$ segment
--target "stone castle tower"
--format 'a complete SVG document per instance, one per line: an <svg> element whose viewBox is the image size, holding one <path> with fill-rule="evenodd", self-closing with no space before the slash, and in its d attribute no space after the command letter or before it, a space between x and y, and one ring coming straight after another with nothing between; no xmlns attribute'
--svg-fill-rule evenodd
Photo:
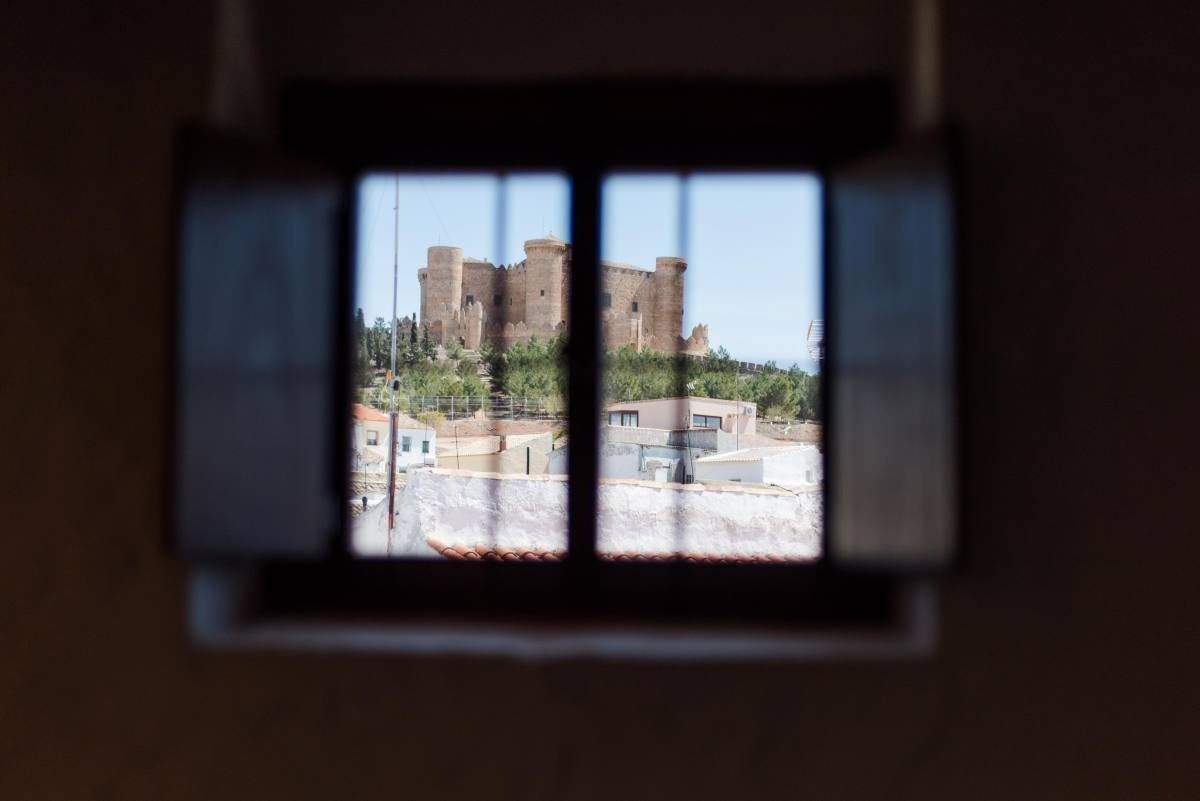
<svg viewBox="0 0 1200 801"><path fill-rule="evenodd" d="M420 321L429 326L431 337L441 345L455 340L470 350L485 342L502 347L537 336L543 340L565 332L569 305L570 245L552 235L524 242L525 260L512 266L496 266L481 260L464 258L460 248L447 246L429 247L427 266L417 271L421 289ZM687 339L682 337L685 260L675 257L658 257L653 272L625 264L603 261L601 318L605 345L615 349L626 345L668 353L703 356L708 351L708 327L698 324Z"/></svg>

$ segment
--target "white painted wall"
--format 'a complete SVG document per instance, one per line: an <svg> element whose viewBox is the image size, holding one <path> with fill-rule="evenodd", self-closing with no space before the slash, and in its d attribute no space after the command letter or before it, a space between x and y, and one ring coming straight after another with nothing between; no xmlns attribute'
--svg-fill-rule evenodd
<svg viewBox="0 0 1200 801"><path fill-rule="evenodd" d="M777 449L776 453L744 461L713 461L697 460L695 467L696 481L740 481L746 483L759 483L776 484L787 487L815 487L823 482L823 456L817 446L808 443Z"/></svg>
<svg viewBox="0 0 1200 801"><path fill-rule="evenodd" d="M823 480L823 456L817 446L804 444L795 449L763 460L763 480L769 483L792 487L820 485Z"/></svg>
<svg viewBox="0 0 1200 801"><path fill-rule="evenodd" d="M770 488L710 487L637 481L603 480L600 487L600 514L599 547L602 552L679 552L736 555L774 555L808 559L819 557L823 510L821 493L796 493ZM432 536L447 545L483 545L552 550L566 549L566 479L553 476L502 476L443 469L420 469L410 472L408 482L398 500L399 513L393 543L393 555L436 557L425 541ZM378 552L365 537L355 541L360 553Z"/></svg>
<svg viewBox="0 0 1200 801"><path fill-rule="evenodd" d="M436 466L437 462L436 439L436 432L431 428L405 428L397 427L396 463L398 467L408 467L416 465L428 464ZM407 453L402 451L404 437L411 437L411 450ZM422 453L422 441L429 441L428 453Z"/></svg>
<svg viewBox="0 0 1200 801"><path fill-rule="evenodd" d="M740 481L744 483L764 483L763 475L764 473L762 459L748 461L726 462L706 462L702 460L698 460L695 465L695 481L702 483L709 481Z"/></svg>
<svg viewBox="0 0 1200 801"><path fill-rule="evenodd" d="M406 469L411 466L426 464L436 466L437 462L436 445L436 431L431 428L419 427L397 427L397 446L396 461L398 469ZM362 452L369 449L383 456L383 463L376 463L371 460L364 460L359 469L369 472L386 472L386 464L389 428L389 421L363 420L356 419L353 428L352 442L354 450ZM377 445L367 445L367 430L378 431ZM401 450L404 436L411 437L411 450L406 453ZM423 454L421 445L424 440L429 440L429 454Z"/></svg>

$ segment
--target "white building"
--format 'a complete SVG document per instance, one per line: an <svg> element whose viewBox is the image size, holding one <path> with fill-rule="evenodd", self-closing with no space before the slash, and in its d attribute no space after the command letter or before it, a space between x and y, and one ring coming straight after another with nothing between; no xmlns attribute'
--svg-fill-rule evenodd
<svg viewBox="0 0 1200 801"><path fill-rule="evenodd" d="M355 471L372 472L386 473L389 431L389 415L357 402L353 407L354 423L352 441ZM396 465L400 472L413 465L437 465L436 430L404 414L397 414Z"/></svg>
<svg viewBox="0 0 1200 801"><path fill-rule="evenodd" d="M823 457L818 447L811 444L800 444L795 446L750 448L702 457L695 461L695 480L699 483L739 482L744 483L777 485L785 487L809 487L823 483Z"/></svg>

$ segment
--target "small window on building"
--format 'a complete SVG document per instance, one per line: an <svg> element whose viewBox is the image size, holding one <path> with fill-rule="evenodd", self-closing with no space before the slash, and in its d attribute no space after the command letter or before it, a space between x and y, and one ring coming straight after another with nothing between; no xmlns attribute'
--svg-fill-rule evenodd
<svg viewBox="0 0 1200 801"><path fill-rule="evenodd" d="M378 431L372 430L368 430L366 433L366 443L373 446L378 444Z"/></svg>
<svg viewBox="0 0 1200 801"><path fill-rule="evenodd" d="M501 294L494 294L494 305L498 306L502 304L503 299Z"/></svg>
<svg viewBox="0 0 1200 801"><path fill-rule="evenodd" d="M614 411L610 413L610 425L630 427L638 427L638 411Z"/></svg>
<svg viewBox="0 0 1200 801"><path fill-rule="evenodd" d="M430 444L429 440L423 440L422 445L422 453L427 455L430 451L429 448Z"/></svg>
<svg viewBox="0 0 1200 801"><path fill-rule="evenodd" d="M631 311L636 313L639 309L638 302L634 300L631 304Z"/></svg>
<svg viewBox="0 0 1200 801"><path fill-rule="evenodd" d="M721 426L721 418L717 416L694 414L692 417L692 424L693 428L715 428L719 429Z"/></svg>
<svg viewBox="0 0 1200 801"><path fill-rule="evenodd" d="M406 453L411 452L411 447L412 441L410 436L403 436L401 442L401 450Z"/></svg>
<svg viewBox="0 0 1200 801"><path fill-rule="evenodd" d="M466 305L471 306L474 302L474 296L468 293L465 300Z"/></svg>
<svg viewBox="0 0 1200 801"><path fill-rule="evenodd" d="M540 291L540 296L545 296L545 290L543 289L541 290Z"/></svg>
<svg viewBox="0 0 1200 801"><path fill-rule="evenodd" d="M805 479L806 483L813 483L813 474L812 470L805 470Z"/></svg>
<svg viewBox="0 0 1200 801"><path fill-rule="evenodd" d="M601 308L611 308L612 304L612 297L610 293L601 293Z"/></svg>

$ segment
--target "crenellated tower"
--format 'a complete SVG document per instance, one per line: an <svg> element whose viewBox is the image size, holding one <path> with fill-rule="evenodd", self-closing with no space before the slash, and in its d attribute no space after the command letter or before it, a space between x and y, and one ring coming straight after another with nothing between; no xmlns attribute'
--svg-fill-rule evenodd
<svg viewBox="0 0 1200 801"><path fill-rule="evenodd" d="M670 353L677 352L680 348L683 319L684 277L687 266L686 260L679 257L657 257L653 279L654 287L653 319L651 325L652 346L657 350Z"/></svg>
<svg viewBox="0 0 1200 801"><path fill-rule="evenodd" d="M562 296L564 261L567 249L566 243L552 235L544 238L525 241L525 323L531 327L552 329L566 319Z"/></svg>

